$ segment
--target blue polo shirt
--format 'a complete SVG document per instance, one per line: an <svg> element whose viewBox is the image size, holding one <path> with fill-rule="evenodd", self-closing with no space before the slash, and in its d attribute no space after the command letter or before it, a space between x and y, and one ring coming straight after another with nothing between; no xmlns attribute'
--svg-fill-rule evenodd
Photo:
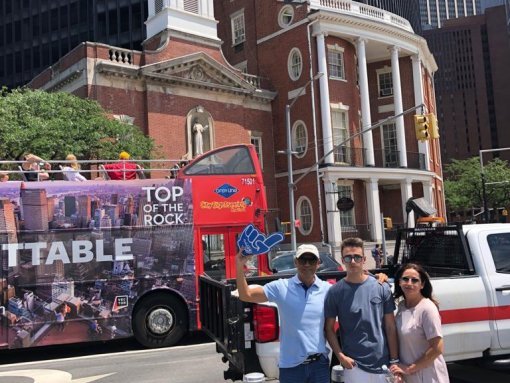
<svg viewBox="0 0 510 383"><path fill-rule="evenodd" d="M265 294L269 301L277 304L280 318L280 355L279 368L286 368L294 367L302 363L309 355L321 353L327 356L328 352L326 345L324 329L324 303L325 297L331 285L327 282L323 281L316 277L314 282L307 290L296 274L293 278L285 279L280 279L269 283L263 286Z"/></svg>

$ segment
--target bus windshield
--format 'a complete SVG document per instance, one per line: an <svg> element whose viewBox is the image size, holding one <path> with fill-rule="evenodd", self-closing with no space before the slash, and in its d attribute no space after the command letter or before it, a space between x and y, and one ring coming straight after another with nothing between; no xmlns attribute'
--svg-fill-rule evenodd
<svg viewBox="0 0 510 383"><path fill-rule="evenodd" d="M227 175L244 174L255 174L255 167L248 148L241 146L217 152L213 152L199 159L184 170L184 175L212 174L223 174Z"/></svg>

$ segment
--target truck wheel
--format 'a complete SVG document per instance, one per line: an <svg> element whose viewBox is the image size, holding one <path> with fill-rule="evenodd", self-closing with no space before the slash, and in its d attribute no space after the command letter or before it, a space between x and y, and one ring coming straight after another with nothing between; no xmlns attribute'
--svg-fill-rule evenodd
<svg viewBox="0 0 510 383"><path fill-rule="evenodd" d="M134 335L137 341L144 346L150 348L166 347L174 345L184 336L187 331L188 325L188 317L186 308L176 297L169 295L158 294L144 298L139 304L133 316L133 329Z"/></svg>

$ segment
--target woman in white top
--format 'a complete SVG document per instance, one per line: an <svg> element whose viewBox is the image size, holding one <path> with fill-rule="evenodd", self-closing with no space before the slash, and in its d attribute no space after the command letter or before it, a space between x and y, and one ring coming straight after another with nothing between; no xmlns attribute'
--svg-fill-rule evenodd
<svg viewBox="0 0 510 383"><path fill-rule="evenodd" d="M437 304L432 295L432 287L428 273L418 264L405 264L397 272L395 276L395 299L399 300L396 320L399 344L400 363L391 366L392 373L403 375L405 383L449 383L449 377L445 361L443 357L443 340L441 326L441 320Z"/></svg>
<svg viewBox="0 0 510 383"><path fill-rule="evenodd" d="M67 165L62 167L63 175L64 173L64 178L69 181L85 181L87 180L84 176L79 173L80 167L74 154L68 154L65 160L70 162Z"/></svg>

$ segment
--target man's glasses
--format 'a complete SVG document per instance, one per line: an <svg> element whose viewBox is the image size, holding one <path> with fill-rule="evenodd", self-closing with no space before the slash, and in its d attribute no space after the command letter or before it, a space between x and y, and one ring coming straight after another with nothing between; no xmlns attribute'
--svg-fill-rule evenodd
<svg viewBox="0 0 510 383"><path fill-rule="evenodd" d="M297 259L299 264L302 265L306 265L307 263L311 265L315 265L318 261L318 259L314 257L315 258L305 258L301 257Z"/></svg>
<svg viewBox="0 0 510 383"><path fill-rule="evenodd" d="M363 259L363 256L361 255L346 255L342 257L344 263L352 263L353 258L355 262L356 263L361 263Z"/></svg>
<svg viewBox="0 0 510 383"><path fill-rule="evenodd" d="M400 280L407 283L408 283L410 280L412 284L416 284L420 282L420 279L416 278L412 278L408 277L404 276L406 277L401 277Z"/></svg>

